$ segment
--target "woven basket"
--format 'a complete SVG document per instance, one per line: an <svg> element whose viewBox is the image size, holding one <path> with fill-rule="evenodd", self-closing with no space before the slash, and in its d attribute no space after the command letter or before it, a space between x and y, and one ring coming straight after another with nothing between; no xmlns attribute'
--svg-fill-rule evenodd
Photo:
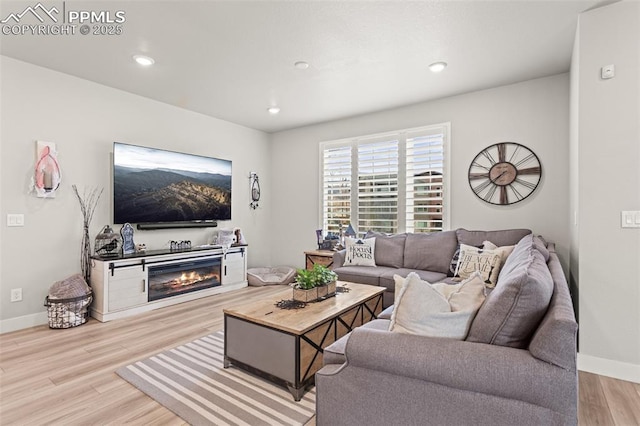
<svg viewBox="0 0 640 426"><path fill-rule="evenodd" d="M53 329L65 329L81 325L87 322L89 315L89 307L93 299L91 292L86 295L72 298L62 299L53 299L47 296L44 304L48 311L48 319L49 327Z"/></svg>

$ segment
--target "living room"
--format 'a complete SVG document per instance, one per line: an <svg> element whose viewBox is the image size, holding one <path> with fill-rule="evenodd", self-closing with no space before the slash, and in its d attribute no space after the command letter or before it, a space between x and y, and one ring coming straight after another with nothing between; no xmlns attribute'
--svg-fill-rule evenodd
<svg viewBox="0 0 640 426"><path fill-rule="evenodd" d="M449 228L484 229L528 228L554 242L572 292L580 327L578 369L640 384L640 287L639 283L640 235L637 229L620 228L620 211L640 210L638 103L638 2L621 1L576 13L570 36L572 57L560 71L505 83L382 109L371 107L370 112L274 131L260 130L174 105L189 105L188 97L163 102L114 88L22 60L8 52L17 36L2 35L1 77L2 81L0 205L1 215L24 213L24 227L0 227L0 331L6 333L46 324L47 314L42 304L51 284L79 271L82 216L71 186L105 189L92 221L91 238L111 222L111 158L114 141L233 160L232 220L219 227L240 227L249 245L248 266L285 265L303 267L304 251L316 247L315 231L320 225L319 143L441 123L451 123ZM529 199L511 206L495 206L484 203L471 192L466 176L471 159L486 146L503 141L516 141L529 147L540 157L544 170L541 184ZM53 199L36 198L29 189L34 167L36 141L56 142L63 183ZM168 240L190 240L196 245L210 243L215 228L136 231L135 240L153 249L167 248ZM123 65L107 57L99 64L103 73L131 73L140 83L149 77L133 63ZM249 172L258 173L262 192L259 208L250 210ZM2 16L25 9L26 3L2 3ZM615 78L601 79L600 68L615 63ZM9 302L11 289L22 287L22 302ZM276 121L288 112L284 104L279 116L267 116L265 104L261 111L268 120ZM193 45L194 54L208 54L205 46ZM70 331L75 339L81 339L84 326ZM67 48L49 54L54 58L70 54ZM199 72L183 78L205 78ZM454 62L444 72L455 72ZM133 13L126 25L135 25ZM164 58L156 58L160 71ZM554 43L554 34L548 34L550 44ZM178 335L174 345L184 343Z"/></svg>

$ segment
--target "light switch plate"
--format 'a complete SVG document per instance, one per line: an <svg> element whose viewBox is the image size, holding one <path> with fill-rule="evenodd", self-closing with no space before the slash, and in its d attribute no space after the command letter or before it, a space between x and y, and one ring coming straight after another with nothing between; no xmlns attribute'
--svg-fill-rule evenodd
<svg viewBox="0 0 640 426"><path fill-rule="evenodd" d="M24 215L22 214L7 214L7 226L10 227L20 227L24 226Z"/></svg>
<svg viewBox="0 0 640 426"><path fill-rule="evenodd" d="M640 228L640 211L621 211L621 228Z"/></svg>

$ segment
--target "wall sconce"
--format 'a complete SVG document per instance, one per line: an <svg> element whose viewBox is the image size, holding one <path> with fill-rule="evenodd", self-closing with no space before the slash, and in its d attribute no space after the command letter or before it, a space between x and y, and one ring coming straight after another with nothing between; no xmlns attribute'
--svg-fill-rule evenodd
<svg viewBox="0 0 640 426"><path fill-rule="evenodd" d="M257 173L251 172L249 177L250 183L251 199L250 208L254 210L259 207L258 201L259 202L261 194L259 179Z"/></svg>

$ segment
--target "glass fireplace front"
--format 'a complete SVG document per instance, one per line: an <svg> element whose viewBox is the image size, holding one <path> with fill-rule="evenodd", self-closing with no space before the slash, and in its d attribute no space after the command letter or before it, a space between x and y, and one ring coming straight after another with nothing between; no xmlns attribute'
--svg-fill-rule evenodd
<svg viewBox="0 0 640 426"><path fill-rule="evenodd" d="M215 257L202 260L187 260L174 263L155 266L149 266L148 274L149 286L148 299L151 301L186 293L196 291L221 285L221 257Z"/></svg>

